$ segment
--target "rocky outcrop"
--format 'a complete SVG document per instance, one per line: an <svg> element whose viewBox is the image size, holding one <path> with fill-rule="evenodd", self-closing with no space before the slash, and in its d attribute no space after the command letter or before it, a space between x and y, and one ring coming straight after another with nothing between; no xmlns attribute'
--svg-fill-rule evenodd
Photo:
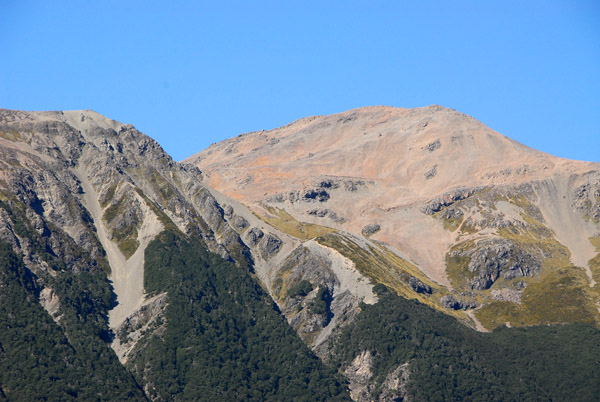
<svg viewBox="0 0 600 402"><path fill-rule="evenodd" d="M361 283L361 276L356 270L352 262L345 258L336 251L323 246L314 241L308 241L293 250L283 261L273 284L273 293L283 314L287 317L289 323L308 345L319 355L325 358L329 352L328 346L344 326L351 322L359 311L360 302L373 303L375 298L372 292L372 285L367 282Z"/></svg>
<svg viewBox="0 0 600 402"><path fill-rule="evenodd" d="M132 351L141 337L151 333L159 335L164 331L166 322L164 316L164 311L167 305L167 294L164 293L152 298L133 313L122 323L115 329L116 338L113 344L113 348L123 363L126 363Z"/></svg>
<svg viewBox="0 0 600 402"><path fill-rule="evenodd" d="M509 240L503 239L494 239L480 242L477 247L466 251L455 251L450 254L450 257L467 257L471 260L468 264L468 271L476 275L470 282L472 290L484 290L489 288L501 277L506 280L510 280L520 277L533 277L539 273L541 269L541 261L543 257L537 253L532 253L525 250Z"/></svg>
<svg viewBox="0 0 600 402"><path fill-rule="evenodd" d="M260 240L259 244L258 244L261 256L265 259L268 259L274 256L280 249L282 245L282 241L275 235L271 234L267 234Z"/></svg>
<svg viewBox="0 0 600 402"><path fill-rule="evenodd" d="M410 276L408 280L409 285L415 292L420 293L427 294L431 294L433 290L430 286L424 283L420 280L414 277Z"/></svg>
<svg viewBox="0 0 600 402"><path fill-rule="evenodd" d="M320 310L312 306L320 303L321 296L319 291L325 295L325 288L330 299L333 290L339 286L339 281L331 269L331 262L325 256L317 254L305 247L299 246L284 261L280 270L277 274L278 278L275 282L274 293L278 298L280 307L290 324L305 341L311 343L330 321L332 315L331 306L331 300L322 300L326 309ZM310 283L311 291L294 295L289 291L304 281Z"/></svg>
<svg viewBox="0 0 600 402"><path fill-rule="evenodd" d="M376 223L372 223L363 227L361 231L362 235L367 237L372 235L379 231L382 227L378 224Z"/></svg>
<svg viewBox="0 0 600 402"><path fill-rule="evenodd" d="M337 213L329 209L325 208L320 208L316 209L308 210L306 214L322 218L326 217L337 223L344 223L345 219L344 218L337 215Z"/></svg>
<svg viewBox="0 0 600 402"><path fill-rule="evenodd" d="M591 220L596 223L600 223L600 177L596 177L588 182L579 186L572 191L573 205L586 219Z"/></svg>
<svg viewBox="0 0 600 402"><path fill-rule="evenodd" d="M444 295L440 300L443 306L448 309L455 310L463 310L472 309L477 307L476 301L473 299L460 299L456 296L452 295Z"/></svg>
<svg viewBox="0 0 600 402"><path fill-rule="evenodd" d="M249 229L244 236L244 238L247 243L250 247L255 247L264 236L264 234L262 230L258 228L254 227L250 229Z"/></svg>
<svg viewBox="0 0 600 402"><path fill-rule="evenodd" d="M349 381L349 385L351 396L354 401L369 401L374 387L371 381L372 373L373 355L369 350L365 350L356 356L348 367L344 371L345 376Z"/></svg>
<svg viewBox="0 0 600 402"><path fill-rule="evenodd" d="M465 188L461 188L455 189L444 194L436 197L422 206L421 211L426 214L432 215L453 204L459 201L466 199L470 197L477 192L483 190L485 187L477 186L479 187Z"/></svg>
<svg viewBox="0 0 600 402"><path fill-rule="evenodd" d="M353 400L359 402L375 401L382 402L410 401L407 390L407 385L410 379L409 362L397 366L395 369L388 373L380 387L376 387L373 381L373 356L372 352L368 350L364 350L353 359L351 363L344 371L344 373L349 382L350 393Z"/></svg>
<svg viewBox="0 0 600 402"><path fill-rule="evenodd" d="M382 389L377 401L385 402L410 401L410 399L407 390L407 385L410 379L409 363L408 362L398 366L395 370L388 374L382 385Z"/></svg>

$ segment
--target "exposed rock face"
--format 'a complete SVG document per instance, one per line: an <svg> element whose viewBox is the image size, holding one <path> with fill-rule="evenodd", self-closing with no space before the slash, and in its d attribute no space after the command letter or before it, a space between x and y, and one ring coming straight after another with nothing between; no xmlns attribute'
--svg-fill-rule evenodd
<svg viewBox="0 0 600 402"><path fill-rule="evenodd" d="M508 281L518 277L532 277L539 273L541 269L541 261L544 256L531 254L507 240L488 240L480 243L476 249L469 250L465 252L452 252L449 257L462 256L471 258L468 266L468 270L476 275L471 282L472 289L479 290L484 290L490 288L501 276Z"/></svg>
<svg viewBox="0 0 600 402"><path fill-rule="evenodd" d="M477 307L475 300L460 300L456 297L452 295L446 295L441 298L441 302L443 306L449 309L456 310L462 309L464 310L471 309Z"/></svg>
<svg viewBox="0 0 600 402"><path fill-rule="evenodd" d="M372 364L373 356L369 350L365 350L360 354L356 356L349 367L343 372L350 382L351 397L356 401L365 401L370 400L370 396L372 391L373 386L369 384L372 376Z"/></svg>
<svg viewBox="0 0 600 402"><path fill-rule="evenodd" d="M423 206L421 210L424 214L432 215L453 204L461 200L468 198L477 192L483 190L483 187L475 187L471 188L463 188L455 189L440 196L435 197L435 198Z"/></svg>
<svg viewBox="0 0 600 402"><path fill-rule="evenodd" d="M351 262L335 251L322 246L314 241L309 241L296 248L284 259L275 281L273 291L282 311L290 324L303 339L319 354L325 356L331 335L350 322L358 312L359 302L373 303L375 299L368 282L357 286L356 281L362 277L355 269ZM301 282L310 283L310 292L294 291Z"/></svg>
<svg viewBox="0 0 600 402"><path fill-rule="evenodd" d="M342 223L346 220L342 217L338 216L335 212L330 210L326 208L319 208L317 209L313 209L306 212L310 215L311 215L322 218L326 217L337 223Z"/></svg>
<svg viewBox="0 0 600 402"><path fill-rule="evenodd" d="M46 274L57 277L56 268L45 261L25 230L33 230L46 250L62 262L61 272L72 273L88 272L94 275L109 275L116 298L116 307L109 312L111 326L125 331L132 326L122 324L151 311L150 323L165 303L145 300L143 286L143 258L145 246L164 228L171 226L185 233L201 236L209 249L245 267L251 265L250 251L236 232L249 224L239 217L226 218L223 210L209 190L198 181L201 173L196 167L176 164L157 143L131 126L113 121L90 111L50 112L25 112L0 110L0 198L0 238L10 243L16 251L24 256L28 268L39 276L43 290L39 301L60 324L61 305L64 295L52 287L50 279L45 280ZM274 254L282 242L269 234L262 248L265 253ZM133 343L137 339L133 328L130 334L125 333L121 338ZM133 345L118 349L121 353Z"/></svg>
<svg viewBox="0 0 600 402"><path fill-rule="evenodd" d="M432 289L430 285L425 284L420 280L416 278L411 276L408 280L409 285L415 292L420 293L432 294Z"/></svg>
<svg viewBox="0 0 600 402"><path fill-rule="evenodd" d="M386 402L409 401L406 387L410 379L409 364L405 363L396 368L395 370L388 374L382 386L382 391L378 398L378 401Z"/></svg>
<svg viewBox="0 0 600 402"><path fill-rule="evenodd" d="M268 259L277 253L281 247L282 242L276 235L268 234L262 238L259 244L260 251L263 258Z"/></svg>
<svg viewBox="0 0 600 402"><path fill-rule="evenodd" d="M378 395L375 394L375 388L372 381L373 354L369 350L365 350L358 355L354 359L344 372L350 383L349 385L352 399L359 402L376 401L384 402L405 401L409 401L406 387L410 379L409 366L408 362L398 366L386 376Z"/></svg>
<svg viewBox="0 0 600 402"><path fill-rule="evenodd" d="M379 224L373 223L371 224L369 224L362 228L361 233L365 236L369 236L377 232L381 229L381 226Z"/></svg>
<svg viewBox="0 0 600 402"><path fill-rule="evenodd" d="M245 239L248 243L252 247L258 244L261 238L262 239L264 235L264 234L261 229L256 228L252 228L245 234Z"/></svg>

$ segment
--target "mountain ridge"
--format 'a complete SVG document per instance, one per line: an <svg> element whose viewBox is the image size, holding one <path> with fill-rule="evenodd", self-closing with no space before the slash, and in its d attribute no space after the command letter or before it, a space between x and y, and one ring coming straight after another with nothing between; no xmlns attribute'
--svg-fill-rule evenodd
<svg viewBox="0 0 600 402"><path fill-rule="evenodd" d="M87 388L78 395L131 395L152 399L218 397L288 400L347 398L348 391L354 400L439 399L442 394L454 400L471 391L483 400L515 399L517 395L535 395L537 390L517 382L513 371L503 369L506 358L514 359L520 370L554 396L572 394L547 381L554 369L531 371L515 353L525 341L528 352L538 354L531 337L546 333L559 337L557 357L577 354L575 339L597 337L600 270L600 175L595 164L564 161L527 148L493 132L464 114L437 106L415 110L373 106L336 115L305 118L278 129L244 135L212 146L210 167L175 162L158 143L134 128L89 111L35 112L0 110L0 236L2 257L24 259L0 277L0 285L26 297L29 304L10 303L0 310L0 322L23 326L25 347L35 347L35 325L45 325L65 347L52 355L54 369ZM14 339L1 338L0 355L9 371L0 378L0 396L40 395L20 380L18 352L3 354L2 349L15 347ZM92 364L82 368L99 377L87 382L62 365L70 360L103 362L110 370L99 370ZM567 366L592 375L593 347L586 359L569 359ZM97 390L109 371L118 372L110 394ZM465 161L451 155L481 141L487 152L465 151ZM596 391L579 379L560 382L592 394ZM508 168L498 164L516 149L526 149ZM61 395L77 395L66 380L55 384ZM485 352L502 344L508 355ZM574 323L559 331L543 325ZM505 153L488 155L498 143ZM461 346L468 339L475 340L473 347ZM235 382L223 381L221 369ZM542 325L533 329L498 329ZM546 364L553 358L535 357Z"/></svg>

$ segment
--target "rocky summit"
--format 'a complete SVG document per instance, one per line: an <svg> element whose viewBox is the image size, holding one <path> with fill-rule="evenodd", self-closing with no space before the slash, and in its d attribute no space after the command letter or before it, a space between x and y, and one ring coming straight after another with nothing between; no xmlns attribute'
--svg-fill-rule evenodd
<svg viewBox="0 0 600 402"><path fill-rule="evenodd" d="M600 164L565 160L530 149L490 129L467 115L438 106L406 110L380 106L357 109L334 115L305 118L278 129L250 133L220 142L180 163L172 160L159 144L134 128L91 111L35 112L0 110L0 368L0 400L381 400L594 400L600 390L596 377L600 350Z"/></svg>

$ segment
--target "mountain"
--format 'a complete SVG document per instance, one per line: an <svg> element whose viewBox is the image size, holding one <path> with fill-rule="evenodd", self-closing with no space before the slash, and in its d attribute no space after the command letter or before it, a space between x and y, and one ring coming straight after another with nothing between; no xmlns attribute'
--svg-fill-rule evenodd
<svg viewBox="0 0 600 402"><path fill-rule="evenodd" d="M2 292L0 359L4 371L0 376L0 395L11 400L83 399L88 400L167 400L228 399L287 400L310 394L310 400L348 400L347 394L337 374L315 357L287 324L252 272L253 262L248 248L224 217L226 213L207 188L200 183L201 172L175 163L158 144L129 125L118 123L91 111L29 112L2 110L0 114L0 233L4 262L0 285ZM255 246L261 251L272 236L265 232Z"/></svg>
<svg viewBox="0 0 600 402"><path fill-rule="evenodd" d="M130 125L113 121L92 111L30 112L0 109L0 365L0 400L360 400L512 400L559 399L594 400L600 389L597 379L600 356L596 283L600 267L597 254L600 188L598 164L561 160L521 146L460 113L436 106L422 109L366 108L331 116L307 118L276 130L246 134L215 145L182 163L174 162L160 145Z"/></svg>
<svg viewBox="0 0 600 402"><path fill-rule="evenodd" d="M378 270L365 266L360 273L406 294L410 292L394 269L408 272L407 265L425 275L418 278L440 294L430 305L443 310L465 310L480 328L492 329L498 326L572 322L599 322L598 305L600 209L600 164L565 160L529 148L495 132L469 116L439 106L411 109L378 106L357 109L334 115L305 118L278 129L245 134L216 144L186 160L204 171L203 182L250 207L255 213L269 220L280 220L283 215L295 221L328 227L335 233L317 238L317 242L331 246L343 253L349 243L342 238L352 237L352 248L359 250L365 238L379 245L403 263L390 263Z"/></svg>

